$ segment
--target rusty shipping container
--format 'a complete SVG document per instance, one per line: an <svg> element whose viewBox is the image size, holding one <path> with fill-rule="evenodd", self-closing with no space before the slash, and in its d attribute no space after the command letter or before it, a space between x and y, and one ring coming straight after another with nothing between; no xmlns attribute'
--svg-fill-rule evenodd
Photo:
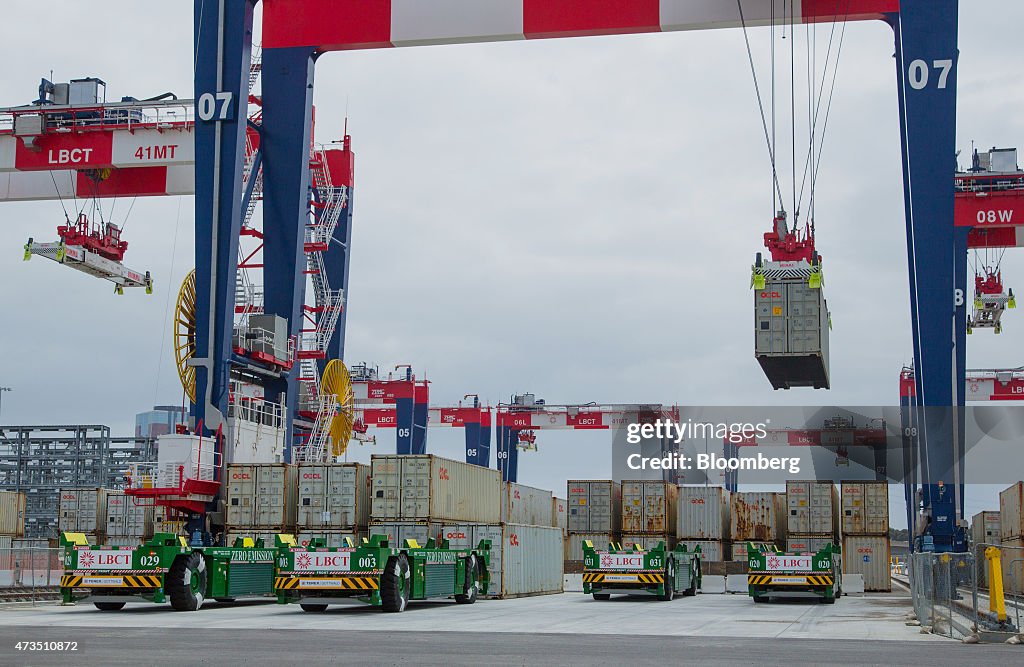
<svg viewBox="0 0 1024 667"><path fill-rule="evenodd" d="M676 536L681 540L695 540L726 541L730 540L730 492L723 487L715 486L684 486L679 487L678 499Z"/></svg>
<svg viewBox="0 0 1024 667"><path fill-rule="evenodd" d="M890 541L888 536L850 535L844 536L843 543L842 561L844 574L863 574L865 592L891 592Z"/></svg>
<svg viewBox="0 0 1024 667"><path fill-rule="evenodd" d="M730 560L737 562L747 563L748 553L747 549L748 541L734 541L731 543L730 554ZM774 543L769 543L754 541L755 548L761 545L774 545Z"/></svg>
<svg viewBox="0 0 1024 667"><path fill-rule="evenodd" d="M553 497L551 511L551 526L561 528L564 534L568 528L568 500L561 498Z"/></svg>
<svg viewBox="0 0 1024 667"><path fill-rule="evenodd" d="M483 538L490 540L492 545L489 569L491 581L488 597L505 598L561 593L563 589L563 547L564 537L561 530L554 527L507 523L495 524L469 524L455 523L442 526L440 537L448 540L452 548L462 549L475 548Z"/></svg>
<svg viewBox="0 0 1024 667"><path fill-rule="evenodd" d="M369 524L370 503L371 469L369 465L354 463L324 464L307 463L298 465L297 478L296 525L298 531L309 530L353 532L351 529L365 527Z"/></svg>
<svg viewBox="0 0 1024 667"><path fill-rule="evenodd" d="M839 512L839 495L835 485L831 482L813 481L791 481L786 482L786 495L788 515L787 520L787 532L805 535L825 535L838 536L840 527Z"/></svg>
<svg viewBox="0 0 1024 667"><path fill-rule="evenodd" d="M787 538L785 552L793 554L799 553L806 554L814 554L829 544L836 544L835 536L829 535L799 535L790 533Z"/></svg>
<svg viewBox="0 0 1024 667"><path fill-rule="evenodd" d="M251 528L264 528L269 530L290 532L295 523L296 482L298 466L277 463L273 464L228 464L228 476L226 522L230 530L243 530Z"/></svg>
<svg viewBox="0 0 1024 667"><path fill-rule="evenodd" d="M5 491L0 491L0 535L15 537L22 537L24 533L26 502L26 496L23 492Z"/></svg>
<svg viewBox="0 0 1024 667"><path fill-rule="evenodd" d="M495 523L500 522L502 485L499 471L432 455L372 455L371 522L392 521L437 521Z"/></svg>
<svg viewBox="0 0 1024 667"><path fill-rule="evenodd" d="M592 542L595 548L600 549L607 549L610 543L616 543L620 540L618 534L612 533L591 533L569 532L566 538L565 545L565 561L583 561L582 541L588 540Z"/></svg>
<svg viewBox="0 0 1024 667"><path fill-rule="evenodd" d="M58 532L80 532L102 535L106 525L107 499L107 490L102 488L77 488L73 489L60 489L60 495L58 521Z"/></svg>
<svg viewBox="0 0 1024 667"><path fill-rule="evenodd" d="M726 561L731 552L731 548L728 542L717 540L687 540L679 539L676 544L685 546L688 551L693 552L699 547L702 555L702 562L719 562Z"/></svg>
<svg viewBox="0 0 1024 667"><path fill-rule="evenodd" d="M135 498L128 496L122 491L110 490L107 494L107 516L105 532L108 538L122 537L135 538L147 538L153 535L153 525L154 509L152 505L142 504L137 503ZM113 544L108 539L108 544Z"/></svg>
<svg viewBox="0 0 1024 667"><path fill-rule="evenodd" d="M1007 541L1015 538L1024 537L1024 514L1022 510L1024 506L1024 482L1018 482L1000 492L1000 536L1002 541Z"/></svg>
<svg viewBox="0 0 1024 667"><path fill-rule="evenodd" d="M752 541L763 542L775 542L785 538L786 524L785 494L770 492L741 492L732 494L730 533L734 542Z"/></svg>
<svg viewBox="0 0 1024 667"><path fill-rule="evenodd" d="M660 534L675 533L677 521L678 486L662 481L624 480L621 484L622 510L622 531L634 534Z"/></svg>
<svg viewBox="0 0 1024 667"><path fill-rule="evenodd" d="M553 493L549 491L512 482L502 482L501 512L501 522L528 525L549 526L551 519L551 512Z"/></svg>
<svg viewBox="0 0 1024 667"><path fill-rule="evenodd" d="M567 496L569 503L568 532L597 533L618 533L621 528L621 488L618 483L608 480L568 480L567 485Z"/></svg>
<svg viewBox="0 0 1024 667"><path fill-rule="evenodd" d="M842 535L888 535L889 525L889 512L888 483L883 481L862 481L858 482L842 482L841 487L842 519Z"/></svg>
<svg viewBox="0 0 1024 667"><path fill-rule="evenodd" d="M373 522L367 529L368 536L381 535L387 536L390 544L396 547L402 547L405 540L416 540L422 547L430 537L436 540L441 538L443 524L439 522L422 522L401 521L397 522Z"/></svg>
<svg viewBox="0 0 1024 667"><path fill-rule="evenodd" d="M1015 560L1024 559L1024 537L1015 537L1008 540L1004 539L1000 545L1004 576L1004 588L1006 593L1016 596L1024 595L1024 569L1019 562L1011 569L1008 564Z"/></svg>
<svg viewBox="0 0 1024 667"><path fill-rule="evenodd" d="M359 546L362 533L356 531L336 530L300 530L295 536L298 546L307 547L312 539L324 539L326 547L335 548L341 548L346 546L346 538L350 540L354 546Z"/></svg>
<svg viewBox="0 0 1024 667"><path fill-rule="evenodd" d="M631 534L623 533L620 541L624 549L631 549L635 546L639 546L643 550L647 551L657 547L659 543L664 543L667 550L671 550L675 548L677 543L677 539L674 534Z"/></svg>

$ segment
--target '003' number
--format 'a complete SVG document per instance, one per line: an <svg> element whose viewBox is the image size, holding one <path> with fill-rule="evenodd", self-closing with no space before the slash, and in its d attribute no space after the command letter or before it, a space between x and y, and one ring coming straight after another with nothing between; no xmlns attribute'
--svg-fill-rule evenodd
<svg viewBox="0 0 1024 667"><path fill-rule="evenodd" d="M376 566L376 558L371 556L372 557L362 557L358 559L358 567L362 569L374 569Z"/></svg>

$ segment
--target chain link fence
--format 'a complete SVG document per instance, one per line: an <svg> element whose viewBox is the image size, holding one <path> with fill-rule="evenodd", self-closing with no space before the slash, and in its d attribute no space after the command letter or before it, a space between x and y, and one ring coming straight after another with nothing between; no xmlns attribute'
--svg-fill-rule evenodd
<svg viewBox="0 0 1024 667"><path fill-rule="evenodd" d="M60 579L63 572L63 549L40 547L13 547L0 550L0 602L33 602L58 599Z"/></svg>

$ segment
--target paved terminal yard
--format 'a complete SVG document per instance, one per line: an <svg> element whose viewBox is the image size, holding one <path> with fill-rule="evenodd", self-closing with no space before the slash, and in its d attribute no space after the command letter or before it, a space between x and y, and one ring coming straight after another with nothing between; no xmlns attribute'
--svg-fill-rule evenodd
<svg viewBox="0 0 1024 667"><path fill-rule="evenodd" d="M649 598L616 597L601 603L578 592L501 601L483 600L470 607L447 602L414 603L402 614L386 614L364 605L333 607L321 615L302 612L297 606L258 602L210 603L197 613L175 612L165 605L131 605L119 612L98 612L90 603L64 607L54 603L0 607L0 664L138 664L142 654L147 664L164 665L205 664L340 664L665 664L672 663L828 665L915 665L1014 664L1024 656L1024 647L1001 645L970 645L931 635L922 635L918 627L904 625L910 598L900 595L845 596L833 606L799 601L756 605L743 594L709 594L662 603ZM80 641L77 656L36 653L30 656L12 649L18 641ZM182 662L190 645L194 657Z"/></svg>

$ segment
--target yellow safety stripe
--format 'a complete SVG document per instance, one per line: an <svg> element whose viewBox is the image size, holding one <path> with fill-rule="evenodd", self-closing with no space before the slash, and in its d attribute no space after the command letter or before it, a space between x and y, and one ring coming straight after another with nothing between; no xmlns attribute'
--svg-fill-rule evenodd
<svg viewBox="0 0 1024 667"><path fill-rule="evenodd" d="M649 574L639 573L633 575L638 583L653 584L664 584L664 574ZM605 583L606 573L583 573L583 583ZM618 577L630 574L628 573L613 573ZM627 583L629 582L613 581L608 583Z"/></svg>
<svg viewBox="0 0 1024 667"><path fill-rule="evenodd" d="M831 586L835 583L833 577L829 575L781 575L779 576L791 577L798 576L804 579L804 584L815 586ZM757 574L748 574L748 585L770 585L775 583L773 575ZM793 585L792 582L779 581L779 585Z"/></svg>
<svg viewBox="0 0 1024 667"><path fill-rule="evenodd" d="M98 583L83 584L84 575L61 575L61 588L73 588L83 586L107 586L103 581L120 582L111 584L111 587L138 588L158 588L162 586L160 576L134 575L110 576L97 575L88 577L92 580L98 580Z"/></svg>
<svg viewBox="0 0 1024 667"><path fill-rule="evenodd" d="M309 582L318 581L337 581L341 582L339 588L347 590L378 590L378 580L373 577L275 577L275 589L292 590L302 588L301 583L305 581Z"/></svg>

